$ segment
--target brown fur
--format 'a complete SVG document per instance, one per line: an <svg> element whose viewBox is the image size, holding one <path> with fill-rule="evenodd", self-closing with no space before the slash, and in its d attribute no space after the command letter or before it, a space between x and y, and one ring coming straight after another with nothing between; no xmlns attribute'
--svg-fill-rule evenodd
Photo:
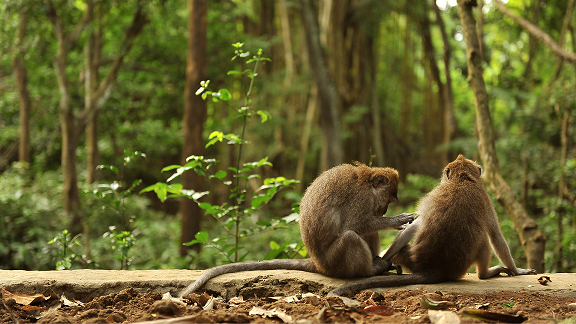
<svg viewBox="0 0 576 324"><path fill-rule="evenodd" d="M348 278L369 276L390 269L390 264L383 263L379 256L380 244L378 231L389 228L396 228L413 219L410 213L391 217L382 217L386 212L389 203L397 202L398 172L391 168L370 168L363 164L351 165L345 164L326 171L315 180L306 191L300 205L300 229L303 241L319 273L334 277Z"/></svg>
<svg viewBox="0 0 576 324"><path fill-rule="evenodd" d="M481 179L481 167L474 162L459 155L456 160L448 164L444 170L441 183L420 200L417 213L419 217L402 232L398 236L383 257L410 270L414 274L403 276L392 276L367 279L343 286L331 292L331 294L340 294L350 290L356 290L377 287L386 287L410 284L420 284L440 282L460 279L472 265L476 265L478 278L485 279L504 273L511 275L520 275L536 273L534 269L525 269L517 268L499 226L496 213ZM501 266L489 267L491 258L491 245L497 256L506 267ZM413 235L415 240L412 245L406 245Z"/></svg>
<svg viewBox="0 0 576 324"><path fill-rule="evenodd" d="M371 168L357 162L356 166L346 164L335 167L322 173L307 189L300 205L300 228L303 241L310 255L310 259L290 260L271 260L259 262L246 262L227 264L209 269L179 295L184 296L194 291L212 278L222 274L243 271L279 269L300 270L318 273L333 277L348 278L371 276L389 270L392 266L391 261L385 261L378 256L380 248L379 230L398 227L413 220L412 213L389 217L383 217L390 203L397 202L398 174L396 170L389 168Z"/></svg>

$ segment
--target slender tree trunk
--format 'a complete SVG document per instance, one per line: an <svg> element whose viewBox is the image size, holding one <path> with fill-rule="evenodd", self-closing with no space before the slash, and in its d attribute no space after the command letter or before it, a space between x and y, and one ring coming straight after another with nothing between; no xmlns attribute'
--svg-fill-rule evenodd
<svg viewBox="0 0 576 324"><path fill-rule="evenodd" d="M27 14L23 10L20 14L17 32L14 45L13 61L12 66L18 92L18 96L20 105L19 116L19 161L29 165L31 161L30 154L30 124L31 104L31 100L28 87L27 71L23 60L24 54L22 42L26 31L26 24Z"/></svg>
<svg viewBox="0 0 576 324"><path fill-rule="evenodd" d="M92 110L92 97L97 88L99 81L99 69L101 53L102 30L101 11L101 6L99 3L94 9L94 15L92 31L85 46L85 99L85 110ZM87 182L91 184L96 180L96 168L98 164L99 153L98 148L98 111L95 110L93 114L88 117L86 129L87 153ZM89 2L88 8L92 8L92 1L90 0Z"/></svg>
<svg viewBox="0 0 576 324"><path fill-rule="evenodd" d="M302 131L302 136L300 142L300 152L297 163L296 175L296 179L300 181L297 186L297 191L302 191L304 188L303 177L304 179L304 172L310 139L311 130L317 115L318 97L318 92L317 87L314 86L309 96L308 101L306 112L305 123L304 127Z"/></svg>
<svg viewBox="0 0 576 324"><path fill-rule="evenodd" d="M76 117L71 105L71 97L66 72L66 68L68 53L91 18L92 10L86 10L83 16L71 33L66 33L59 15L53 3L47 0L47 9L46 14L52 23L58 46L54 61L54 65L60 93L59 115L62 134L62 161L64 187L63 192L63 201L65 210L71 218L70 232L73 236L82 232L83 228L83 215L79 193L76 166L76 150L79 144L78 135L85 130L87 120L94 114L96 110L102 107L109 95L125 56L131 49L134 39L141 31L148 20L139 1L131 24L127 30L123 41L124 45L112 65L107 75L92 94L90 102L85 105L85 109Z"/></svg>
<svg viewBox="0 0 576 324"><path fill-rule="evenodd" d="M200 82L207 79L207 22L208 0L188 0L188 28L189 32L187 58L184 109L184 140L182 156L182 164L186 163L186 158L191 155L204 155L203 125L206 118L206 102L199 96L195 95L196 90L200 87ZM181 230L181 243L185 243L194 239L195 234L199 232L202 211L195 202L183 196L180 204ZM204 178L194 172L190 171L183 174L182 183L184 189L202 190L204 186ZM201 249L199 244L189 247L182 244L180 248L180 255L185 256L191 248L197 251Z"/></svg>
<svg viewBox="0 0 576 324"><path fill-rule="evenodd" d="M451 71L451 67L450 63L451 57L451 51L448 36L446 32L446 28L439 8L437 5L435 0L431 0L437 23L441 33L443 41L443 52L444 72L446 80L445 86L443 87L444 107L444 134L443 145L445 149L443 156L443 165L448 164L452 159L449 148L450 143L454 136L456 129L456 122L454 114L454 101L452 88Z"/></svg>
<svg viewBox="0 0 576 324"><path fill-rule="evenodd" d="M321 161L322 169L327 169L343 162L343 153L340 122L339 116L340 112L340 104L336 87L325 60L319 38L319 33L317 16L313 7L311 0L301 0L301 12L302 22L306 31L306 41L312 73L318 88L318 92L320 101L320 122L323 132L323 149Z"/></svg>
<svg viewBox="0 0 576 324"><path fill-rule="evenodd" d="M546 237L539 231L537 223L529 217L525 210L516 198L511 188L503 178L499 168L495 147L495 143L488 103L488 97L482 73L482 63L476 30L476 23L471 11L477 2L473 0L458 0L459 11L466 47L466 52L468 64L468 81L473 92L476 109L476 121L479 137L479 142L478 146L485 170L483 174L484 179L498 200L504 207L514 224L527 258L528 267L544 273L544 256Z"/></svg>

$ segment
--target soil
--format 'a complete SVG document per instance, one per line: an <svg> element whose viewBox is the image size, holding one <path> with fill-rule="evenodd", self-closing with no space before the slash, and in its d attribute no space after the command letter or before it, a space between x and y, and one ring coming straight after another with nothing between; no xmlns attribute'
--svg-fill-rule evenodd
<svg viewBox="0 0 576 324"><path fill-rule="evenodd" d="M13 298L3 299L4 305L0 304L0 323L12 323L17 321L21 323L124 323L150 321L189 323L281 323L286 322L309 323L430 323L429 310L422 306L422 296L434 301L443 301L442 306L458 316L462 323L482 323L482 321L463 315L465 309L483 309L487 311L524 317L526 323L552 323L569 318L567 322L576 324L576 297L555 296L534 292L519 292L503 291L480 294L468 293L451 294L421 290L396 289L382 293L367 291L349 297L358 302L353 305L349 300L345 301L337 297L321 297L310 293L302 294L295 293L299 287L294 287L293 291L243 291L244 295L227 300L206 294L191 294L184 298L182 303L177 300L165 297L157 292L140 293L131 288L103 296L97 297L86 303L70 301L54 294L51 299L24 306L20 304ZM277 293L284 297L274 297Z"/></svg>

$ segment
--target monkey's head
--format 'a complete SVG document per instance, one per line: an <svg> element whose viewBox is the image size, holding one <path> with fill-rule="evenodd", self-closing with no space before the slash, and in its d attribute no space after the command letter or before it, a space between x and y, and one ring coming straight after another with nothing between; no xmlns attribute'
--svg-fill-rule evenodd
<svg viewBox="0 0 576 324"><path fill-rule="evenodd" d="M474 183L480 181L481 177L482 169L480 165L473 161L465 158L461 153L455 160L447 165L444 169L441 182L443 183L451 180L456 181L468 181Z"/></svg>
<svg viewBox="0 0 576 324"><path fill-rule="evenodd" d="M398 188L399 178L397 170L390 168L385 168L375 167L371 168L363 164L356 162L355 164L358 169L358 180L363 187L365 186L369 188L374 198L377 215L382 215L386 213L389 203L398 202Z"/></svg>

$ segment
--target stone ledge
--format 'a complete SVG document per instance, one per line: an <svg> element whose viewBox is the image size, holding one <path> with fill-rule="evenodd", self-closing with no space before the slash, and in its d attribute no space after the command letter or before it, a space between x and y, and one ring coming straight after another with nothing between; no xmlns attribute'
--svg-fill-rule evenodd
<svg viewBox="0 0 576 324"><path fill-rule="evenodd" d="M88 301L95 297L117 292L127 288L133 288L140 292L155 291L161 293L169 292L174 296L201 275L202 270L83 270L47 271L0 270L0 287L24 293L43 293L48 296L50 289L59 295L63 293L69 298ZM301 291L324 294L332 289L352 280L335 279L312 273L290 270L271 270L242 272L223 275L210 280L203 288L211 293L216 293L226 298L230 298L239 294L247 295L258 294L262 290L271 289L275 295L290 294ZM447 293L481 293L504 290L517 292L521 291L542 293L563 296L576 297L576 273L556 273L552 274L530 275L511 277L499 277L480 281L475 274L467 274L462 280L430 285L414 285L390 288L379 288L374 290L383 291L399 288L412 289L425 289L429 291L441 291ZM549 276L553 281L544 286L538 283L537 279L543 275Z"/></svg>

